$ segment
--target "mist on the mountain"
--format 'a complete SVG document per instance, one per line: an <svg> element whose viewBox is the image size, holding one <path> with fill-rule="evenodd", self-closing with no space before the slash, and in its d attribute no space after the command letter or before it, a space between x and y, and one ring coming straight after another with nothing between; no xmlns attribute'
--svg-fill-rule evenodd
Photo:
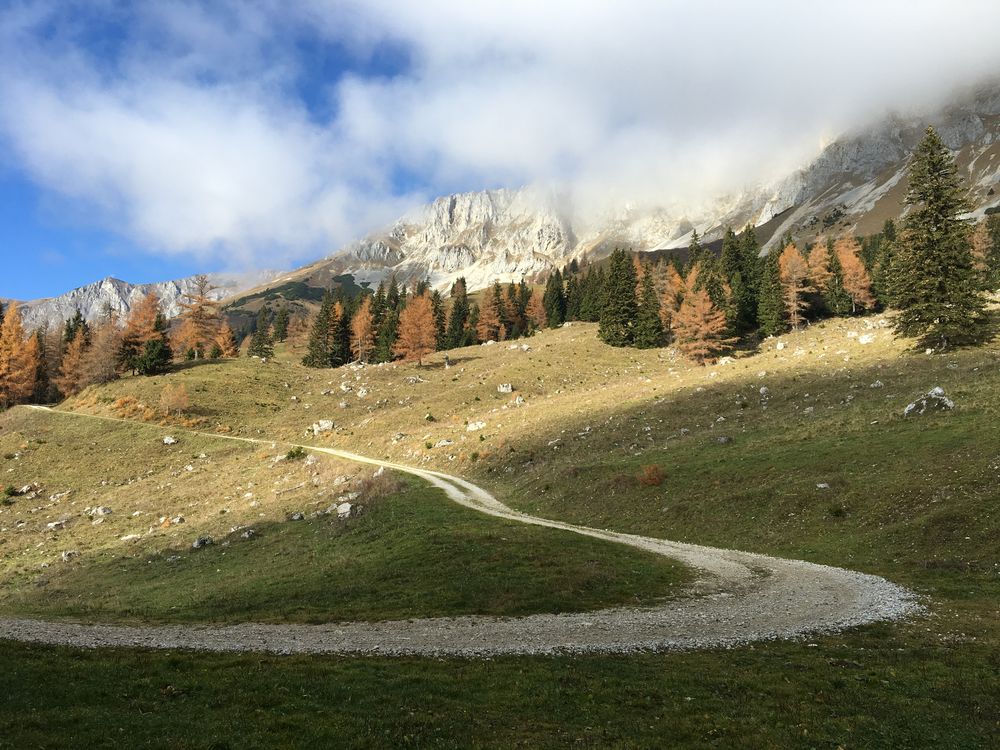
<svg viewBox="0 0 1000 750"><path fill-rule="evenodd" d="M780 177L817 155L820 144L891 111L925 111L1000 68L999 5L988 2L963 2L961 14L942 4L900 2L816 4L785 2L679 4L636 1L604 4L514 2L501 5L368 1L295 5L157 4L126 11L129 33L112 48L90 46L88 33L109 22L99 14L40 1L13 6L0 14L0 46L6 62L0 77L0 143L5 163L43 188L90 211L96 221L155 253L230 259L234 265L282 265L326 254L442 193L502 186L541 185L571 192L574 212L589 218L627 206L661 206L675 215L695 213L720 196ZM298 41L334 46L352 64L324 79Z"/></svg>

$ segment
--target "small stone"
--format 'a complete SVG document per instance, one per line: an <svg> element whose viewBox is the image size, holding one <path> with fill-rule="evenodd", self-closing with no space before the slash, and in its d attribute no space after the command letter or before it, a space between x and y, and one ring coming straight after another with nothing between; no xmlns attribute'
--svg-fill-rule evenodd
<svg viewBox="0 0 1000 750"><path fill-rule="evenodd" d="M75 550L66 550L61 553L61 561L66 562L74 558L79 556L79 552Z"/></svg>
<svg viewBox="0 0 1000 750"><path fill-rule="evenodd" d="M68 519L62 519L54 522L47 523L47 528L51 530L60 530L65 528Z"/></svg>
<svg viewBox="0 0 1000 750"><path fill-rule="evenodd" d="M864 334L858 337L858 343L864 345L869 344L875 341L875 336L872 334Z"/></svg>
<svg viewBox="0 0 1000 750"><path fill-rule="evenodd" d="M254 529L250 528L243 531L240 536L244 539L249 539L257 535Z"/></svg>
<svg viewBox="0 0 1000 750"><path fill-rule="evenodd" d="M817 489L824 490L830 489L830 487L829 483L823 482L821 483L817 483L816 486Z"/></svg>
<svg viewBox="0 0 1000 750"><path fill-rule="evenodd" d="M785 349L786 345L784 342L777 342L775 347L777 351L781 351Z"/></svg>
<svg viewBox="0 0 1000 750"><path fill-rule="evenodd" d="M301 521L305 519L304 513L300 512L293 512L287 516L287 520L292 521Z"/></svg>
<svg viewBox="0 0 1000 750"><path fill-rule="evenodd" d="M728 444L732 442L732 438L729 436L721 436L716 438L716 442L721 445Z"/></svg>
<svg viewBox="0 0 1000 750"><path fill-rule="evenodd" d="M331 432L334 428L334 424L333 420L326 419L322 419L312 425L312 431L314 436L322 433Z"/></svg>
<svg viewBox="0 0 1000 750"><path fill-rule="evenodd" d="M86 511L91 517L99 517L111 515L113 512L110 507L102 506L96 506Z"/></svg>
<svg viewBox="0 0 1000 750"><path fill-rule="evenodd" d="M343 519L348 518L351 514L353 506L350 502L342 502L336 506L336 512L339 519Z"/></svg>
<svg viewBox="0 0 1000 750"><path fill-rule="evenodd" d="M869 387L873 389L881 388L884 387L884 383L880 380L875 380Z"/></svg>
<svg viewBox="0 0 1000 750"><path fill-rule="evenodd" d="M474 432L483 430L486 426L486 423L482 421L476 421L468 424L466 428L468 432Z"/></svg>
<svg viewBox="0 0 1000 750"><path fill-rule="evenodd" d="M164 445L174 445L178 443L178 441L175 437L171 436L165 436L162 441Z"/></svg>
<svg viewBox="0 0 1000 750"><path fill-rule="evenodd" d="M502 394L509 394L513 393L513 388L512 384L508 383L498 385L497 391Z"/></svg>
<svg viewBox="0 0 1000 750"><path fill-rule="evenodd" d="M209 536L204 536L202 537L198 537L192 544L192 549L201 549L208 546L214 544L214 540Z"/></svg>
<svg viewBox="0 0 1000 750"><path fill-rule="evenodd" d="M124 542L129 543L137 541L141 539L141 535L137 534L131 534L120 537L120 541Z"/></svg>
<svg viewBox="0 0 1000 750"><path fill-rule="evenodd" d="M184 467L185 471L189 472L193 472L194 470L194 466L190 464L189 464Z"/></svg>
<svg viewBox="0 0 1000 750"><path fill-rule="evenodd" d="M453 441L449 439L442 439L437 442L433 447L438 448L449 446L453 444Z"/></svg>
<svg viewBox="0 0 1000 750"><path fill-rule="evenodd" d="M304 461L305 465L311 466L317 464L319 460L317 456L313 454L308 454Z"/></svg>

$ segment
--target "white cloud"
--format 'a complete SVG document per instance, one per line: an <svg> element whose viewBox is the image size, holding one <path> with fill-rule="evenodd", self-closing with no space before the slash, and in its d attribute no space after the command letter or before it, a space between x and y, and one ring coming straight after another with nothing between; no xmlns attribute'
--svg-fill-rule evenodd
<svg viewBox="0 0 1000 750"><path fill-rule="evenodd" d="M252 264L272 265L330 251L441 190L527 183L571 183L591 204L613 199L655 202L684 209L748 181L774 177L813 153L822 138L894 108L928 106L958 86L1000 70L1000 51L992 33L1000 26L1000 5L972 0L952 9L932 2L757 3L621 1L617 3L397 1L282 3L150 3L141 11L107 0L67 14L58 3L33 2L12 6L1 19L0 49L8 63L0 73L0 131L8 150L31 179L94 210L100 221L156 252L222 255ZM360 58L401 49L410 65L394 78L349 75L330 83L330 118L297 93L313 61L303 56L295 41L315 34ZM109 19L127 30L110 51L95 55L93 31ZM421 184L413 194L393 182L400 172L419 175Z"/></svg>

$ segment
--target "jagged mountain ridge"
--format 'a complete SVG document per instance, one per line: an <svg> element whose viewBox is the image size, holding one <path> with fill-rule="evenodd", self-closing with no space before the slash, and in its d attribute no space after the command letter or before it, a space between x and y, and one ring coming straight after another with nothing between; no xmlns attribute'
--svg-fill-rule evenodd
<svg viewBox="0 0 1000 750"><path fill-rule="evenodd" d="M57 325L74 315L78 308L87 320L93 321L109 310L122 317L127 316L133 305L149 292L154 292L159 295L164 313L169 317L179 314L181 309L179 304L185 294L193 290L195 277L149 284L133 284L111 277L72 290L60 296L19 303L22 319L26 328L33 329L45 325ZM209 274L210 283L218 287L211 295L215 298L221 300L267 281L276 275L271 270L244 274Z"/></svg>
<svg viewBox="0 0 1000 750"><path fill-rule="evenodd" d="M879 230L886 219L901 216L909 158L929 123L936 127L945 143L955 152L962 174L972 188L969 197L977 215L1000 201L996 186L1000 179L1000 84L990 84L946 108L926 116L892 116L829 144L812 163L775 183L721 198L700 216L678 216L663 210L622 210L599 219L578 216L569 196L535 189L482 191L442 197L421 211L334 254L309 268L309 277L321 285L324 275L350 273L373 284L394 272L401 281L428 277L436 288L447 289L456 277L465 275L471 288L480 288L496 280L534 279L574 258L599 257L618 244L640 251L686 247L695 228L707 240L719 239L727 227L767 227L763 237L765 247L788 231L805 240L826 233L871 233Z"/></svg>

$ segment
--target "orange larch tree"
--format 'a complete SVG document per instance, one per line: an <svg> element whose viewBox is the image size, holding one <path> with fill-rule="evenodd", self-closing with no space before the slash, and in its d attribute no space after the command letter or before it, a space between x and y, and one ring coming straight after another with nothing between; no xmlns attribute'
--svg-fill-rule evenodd
<svg viewBox="0 0 1000 750"><path fill-rule="evenodd" d="M706 288L696 288L698 269L697 264L689 274L685 282L687 290L676 312L672 316L672 327L676 345L683 355L699 363L703 363L715 354L725 349L738 339L726 335L728 327L725 312L717 308L712 301Z"/></svg>
<svg viewBox="0 0 1000 750"><path fill-rule="evenodd" d="M393 348L393 353L401 356L408 361L416 360L421 366L423 356L435 351L436 333L431 298L426 292L418 297L411 297L399 317L398 336Z"/></svg>
<svg viewBox="0 0 1000 750"><path fill-rule="evenodd" d="M150 292L132 307L121 335L121 343L118 359L121 366L135 372L144 349L148 342L159 339L165 341L164 323L161 313L159 296L154 292Z"/></svg>
<svg viewBox="0 0 1000 750"><path fill-rule="evenodd" d="M19 310L16 303L11 303L3 318L3 322L0 326L0 409L28 400L34 393L39 366L39 355L38 340L32 335L26 339Z"/></svg>
<svg viewBox="0 0 1000 750"><path fill-rule="evenodd" d="M226 358L234 358L239 356L239 350L235 338L234 332L227 320L223 319L214 339L214 346L218 348L219 356Z"/></svg>
<svg viewBox="0 0 1000 750"><path fill-rule="evenodd" d="M531 293L526 309L526 315L531 325L536 329L542 329L546 327L547 319L542 298L542 294L536 290Z"/></svg>
<svg viewBox="0 0 1000 750"><path fill-rule="evenodd" d="M816 242L808 257L809 278L816 290L823 293L833 276L833 272L830 267L830 255L826 240L822 238L817 238Z"/></svg>
<svg viewBox="0 0 1000 750"><path fill-rule="evenodd" d="M843 269L843 277L844 289L850 297L852 302L852 311L856 312L859 306L865 309L871 309L876 304L871 289L871 281L863 262L860 257L860 247L854 237L848 237L837 241L834 248Z"/></svg>
<svg viewBox="0 0 1000 750"><path fill-rule="evenodd" d="M51 379L59 391L65 397L73 396L82 389L82 363L87 347L87 337L84 329L80 326L72 340L66 347L57 375Z"/></svg>
<svg viewBox="0 0 1000 750"><path fill-rule="evenodd" d="M351 350L360 362L367 362L370 355L374 349L375 343L375 334L374 317L372 313L372 300L370 296L366 296L357 310L351 320Z"/></svg>
<svg viewBox="0 0 1000 750"><path fill-rule="evenodd" d="M789 244L784 250L779 258L779 265L783 296L790 323L793 329L797 329L801 323L803 310L808 306L804 295L814 289L809 285L810 269L804 258L794 244Z"/></svg>
<svg viewBox="0 0 1000 750"><path fill-rule="evenodd" d="M212 349L221 321L218 302L211 298L211 292L218 288L211 284L208 277L203 274L195 277L193 290L184 294L183 300L179 303L182 309L181 322L174 336L174 350L182 355L193 350L196 358L204 356Z"/></svg>
<svg viewBox="0 0 1000 750"><path fill-rule="evenodd" d="M674 317L678 311L685 295L687 287L685 281L677 270L672 264L668 264L664 277L660 314L661 320L665 331L671 331Z"/></svg>
<svg viewBox="0 0 1000 750"><path fill-rule="evenodd" d="M489 287L484 291L479 313L477 328L477 336L482 343L491 340L497 341L501 339L501 324L497 297Z"/></svg>

